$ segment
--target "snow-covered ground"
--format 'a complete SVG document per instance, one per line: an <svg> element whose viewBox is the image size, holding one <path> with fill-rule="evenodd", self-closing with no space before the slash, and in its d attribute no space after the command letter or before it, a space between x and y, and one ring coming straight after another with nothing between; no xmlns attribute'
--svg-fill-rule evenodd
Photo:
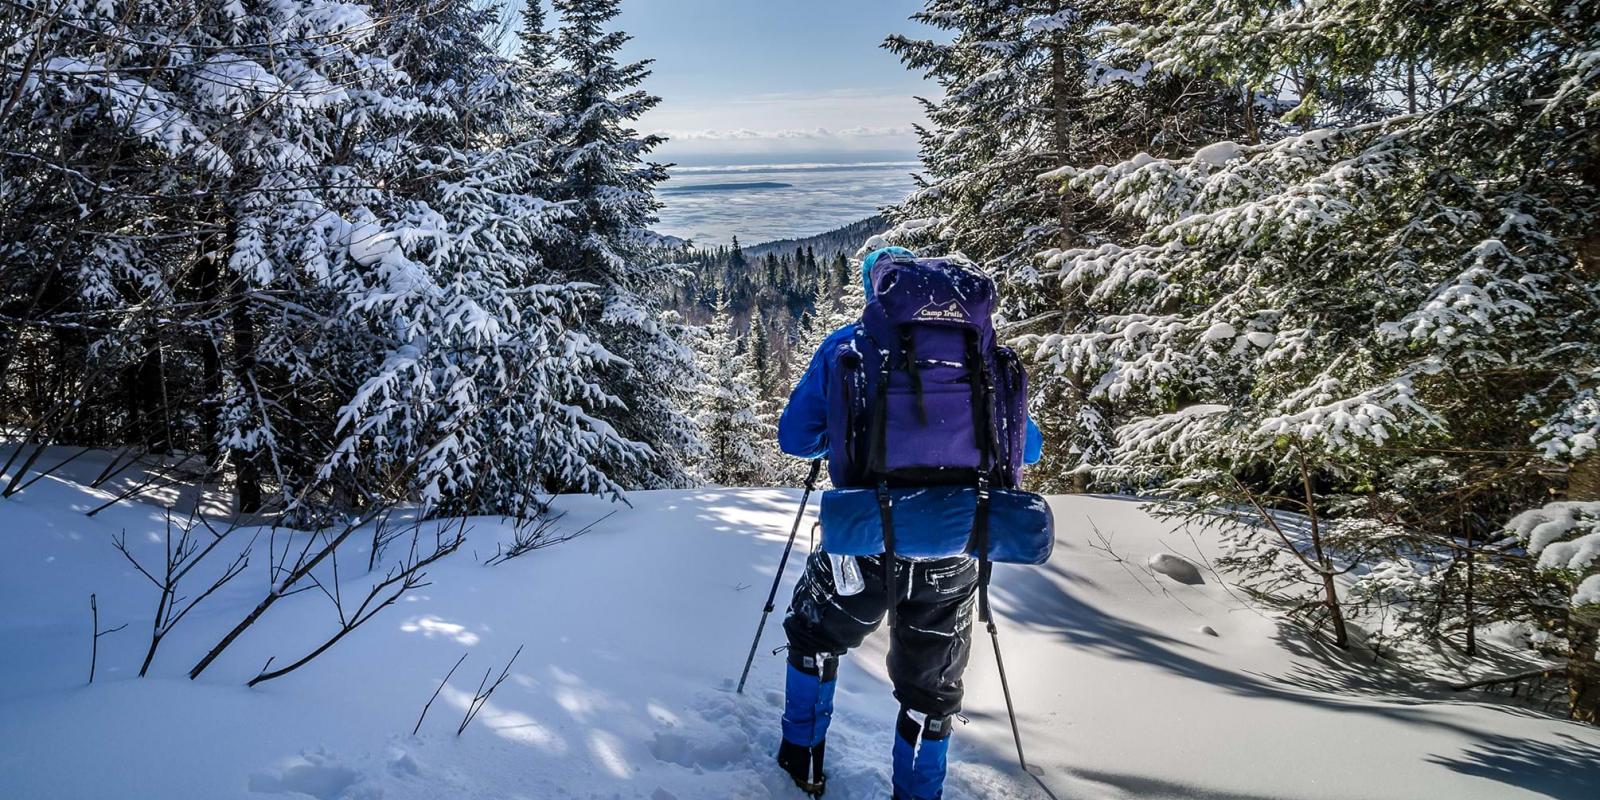
<svg viewBox="0 0 1600 800"><path fill-rule="evenodd" d="M281 601L195 683L183 674L268 588L263 545L243 575L206 601L164 641L149 678L136 679L157 594L111 546L120 530L141 558L158 559L163 517L158 506L128 501L87 518L111 493L50 477L0 504L0 798L204 798L398 800L406 798L798 798L770 760L778 733L781 627L770 624L746 695L731 693L795 508L794 491L734 490L642 493L583 538L492 567L480 563L511 531L495 519L472 520L467 547L429 570L430 581L303 669L253 689L242 686L271 655L281 664L317 645L336 626L327 596L310 590ZM1145 567L1161 553L1199 557L1190 537L1121 498L1054 498L1061 540L1047 568L997 568L994 593L1025 745L1057 798L1600 798L1600 730L1486 702L1411 687L1404 696L1372 666L1352 666L1289 634L1236 599L1210 572L1184 583ZM894 706L885 678L881 632L845 662L830 748L830 798L886 798ZM956 733L948 798L1040 798L1046 794L1017 769L989 642L979 639L968 675L968 723ZM455 729L485 670L498 671L521 645L509 678L462 736ZM357 534L340 564L343 593L364 593L367 543ZM99 676L87 687L90 592L97 593L102 627L130 626L100 639ZM600 518L613 508L595 497L562 498L568 530ZM423 705L462 653L467 659L435 702L418 736L409 734ZM1121 561L1098 549L1097 527ZM784 592L800 569L791 561Z"/></svg>

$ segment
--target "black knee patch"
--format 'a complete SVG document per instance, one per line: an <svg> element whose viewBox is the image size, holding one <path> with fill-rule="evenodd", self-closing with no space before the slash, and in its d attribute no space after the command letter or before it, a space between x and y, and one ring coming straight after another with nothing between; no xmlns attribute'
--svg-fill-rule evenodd
<svg viewBox="0 0 1600 800"><path fill-rule="evenodd" d="M788 655L788 662L802 673L818 677L823 682L836 681L839 662L838 656L831 654L808 654L800 653L791 648Z"/></svg>
<svg viewBox="0 0 1600 800"><path fill-rule="evenodd" d="M914 746L919 740L923 726L913 718L908 709L902 707L896 720L896 732L900 739Z"/></svg>
<svg viewBox="0 0 1600 800"><path fill-rule="evenodd" d="M920 723L909 708L902 707L898 716L896 726L897 735L903 740L914 745L921 739L933 741L943 740L950 736L954 717L926 715Z"/></svg>

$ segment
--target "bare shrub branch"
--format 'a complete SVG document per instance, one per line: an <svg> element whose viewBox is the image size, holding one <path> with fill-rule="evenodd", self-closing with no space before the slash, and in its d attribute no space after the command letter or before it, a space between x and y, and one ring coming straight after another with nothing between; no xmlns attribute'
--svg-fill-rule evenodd
<svg viewBox="0 0 1600 800"><path fill-rule="evenodd" d="M554 516L519 520L515 529L513 540L508 546L497 545L496 552L482 563L489 565L496 565L533 551L571 541L589 532L617 512L611 511L572 533L559 533L555 525L567 516L565 511Z"/></svg>
<svg viewBox="0 0 1600 800"><path fill-rule="evenodd" d="M479 712L487 703L494 692L507 678L511 667L522 650L524 645L520 645L505 666L497 679L491 684L487 683L492 670L486 670L484 678L480 681L480 685L468 707L462 721L458 727L457 735L460 736Z"/></svg>
<svg viewBox="0 0 1600 800"><path fill-rule="evenodd" d="M423 707L412 733L413 737L418 733L427 713L442 690L448 683L454 673L464 661L468 654L464 652L437 687Z"/></svg>
<svg viewBox="0 0 1600 800"><path fill-rule="evenodd" d="M96 673L98 646L98 639L102 636L119 631L127 627L127 623L103 631L99 629L97 599L95 594L91 592L90 601L92 620L91 662L88 683L92 684Z"/></svg>
<svg viewBox="0 0 1600 800"><path fill-rule="evenodd" d="M140 677L146 676L162 640L196 606L246 569L256 537L252 537L223 571L207 588L191 598L180 595L180 585L186 576L238 528L235 524L219 532L199 513L198 504L186 521L175 527L170 507L165 511L164 564L159 578L143 565L127 547L125 529L113 542L114 546L136 570L158 588L159 594L149 646L138 673ZM196 532L203 526L211 538L202 545Z"/></svg>
<svg viewBox="0 0 1600 800"><path fill-rule="evenodd" d="M427 585L425 568L458 550L465 540L466 519L462 518L448 536L444 525L436 529L431 550L425 553L419 552L419 532L413 529L410 550L405 560L391 568L382 580L373 585L354 609L346 612L342 596L338 591L337 556L332 556L335 574L332 580L333 590L323 589L335 606L340 624L337 631L309 653L284 667L269 671L265 668L246 684L252 687L292 672L330 649L347 635L374 617L383 609L393 604L408 591Z"/></svg>

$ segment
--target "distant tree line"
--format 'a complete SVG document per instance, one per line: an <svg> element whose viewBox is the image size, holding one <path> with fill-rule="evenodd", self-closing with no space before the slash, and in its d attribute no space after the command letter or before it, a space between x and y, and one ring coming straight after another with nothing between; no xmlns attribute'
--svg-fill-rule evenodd
<svg viewBox="0 0 1600 800"><path fill-rule="evenodd" d="M688 264L692 275L676 289L675 305L686 320L701 323L699 353L706 381L697 397L698 420L708 446L698 474L708 482L721 485L797 485L805 475L804 463L776 450L776 422L789 393L826 335L859 317L864 294L859 284L859 261L852 258L872 231L883 226L882 218L874 218L806 239L769 243L746 249L735 236L731 244L688 251L678 259Z"/></svg>

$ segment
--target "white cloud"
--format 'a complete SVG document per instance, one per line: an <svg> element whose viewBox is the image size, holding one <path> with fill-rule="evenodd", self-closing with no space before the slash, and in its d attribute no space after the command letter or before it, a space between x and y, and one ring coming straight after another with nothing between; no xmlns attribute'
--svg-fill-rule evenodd
<svg viewBox="0 0 1600 800"><path fill-rule="evenodd" d="M918 143L912 126L924 120L923 108L909 93L885 87L734 95L681 95L669 98L642 121L642 126L671 138L658 154L665 160L714 154L769 154L786 157L810 157L820 152L914 152Z"/></svg>

